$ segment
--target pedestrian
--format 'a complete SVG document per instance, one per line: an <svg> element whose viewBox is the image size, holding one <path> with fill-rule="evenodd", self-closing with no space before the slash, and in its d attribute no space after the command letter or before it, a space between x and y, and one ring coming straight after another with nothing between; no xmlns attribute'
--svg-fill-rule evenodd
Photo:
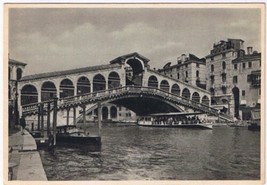
<svg viewBox="0 0 267 185"><path fill-rule="evenodd" d="M26 126L26 122L24 116L23 114L20 120L21 130L21 134L24 135L24 130Z"/></svg>

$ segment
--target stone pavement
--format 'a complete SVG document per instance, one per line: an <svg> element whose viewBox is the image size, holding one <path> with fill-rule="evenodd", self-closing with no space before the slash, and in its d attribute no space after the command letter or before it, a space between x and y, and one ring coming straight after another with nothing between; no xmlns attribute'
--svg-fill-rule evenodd
<svg viewBox="0 0 267 185"><path fill-rule="evenodd" d="M10 174L9 176L9 180L21 180L29 181L33 180L46 181L47 179L42 163L39 152L38 153L36 143L33 137L26 131L25 130L25 134L21 136L21 132L18 132L9 136L9 166L13 166L13 174L12 179L11 178Z"/></svg>

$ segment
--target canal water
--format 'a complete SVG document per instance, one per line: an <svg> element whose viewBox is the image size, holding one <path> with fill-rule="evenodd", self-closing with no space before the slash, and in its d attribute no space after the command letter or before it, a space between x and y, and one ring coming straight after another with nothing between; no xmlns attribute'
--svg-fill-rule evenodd
<svg viewBox="0 0 267 185"><path fill-rule="evenodd" d="M133 126L124 126L113 125L102 127L102 146L100 152L91 151L85 148L80 148L58 147L52 152L44 151L40 151L41 156L46 173L49 180L260 180L260 132L255 132L249 131L245 128L221 127L215 127L211 130L184 129L178 128L152 128Z"/></svg>

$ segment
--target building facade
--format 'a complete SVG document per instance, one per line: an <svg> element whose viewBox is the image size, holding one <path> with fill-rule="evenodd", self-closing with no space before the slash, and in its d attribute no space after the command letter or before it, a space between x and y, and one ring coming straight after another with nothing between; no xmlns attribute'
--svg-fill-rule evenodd
<svg viewBox="0 0 267 185"><path fill-rule="evenodd" d="M204 89L206 89L206 66L205 59L203 58L201 59L192 54L187 55L183 54L181 56L177 58L177 62L175 65L171 65L171 62L167 63L163 68L158 70L160 73L176 79Z"/></svg>
<svg viewBox="0 0 267 185"><path fill-rule="evenodd" d="M226 41L222 40L219 42L214 44L209 54L204 58L199 58L194 55L190 54L187 57L184 53L177 59L177 63L171 66L171 62L167 63L163 68L158 70L161 73L170 77L208 90L211 94L211 106L221 112L232 116L238 119L243 119L247 120L251 118L250 111L260 105L261 79L261 54L256 51L253 51L253 47L247 47L247 51L244 50L244 41L240 39L227 39Z"/></svg>
<svg viewBox="0 0 267 185"><path fill-rule="evenodd" d="M9 59L8 64L8 91L9 109L9 125L13 124L18 124L19 115L18 112L18 93L17 84L19 80L23 77L23 74L25 70L26 63L21 62L11 59Z"/></svg>

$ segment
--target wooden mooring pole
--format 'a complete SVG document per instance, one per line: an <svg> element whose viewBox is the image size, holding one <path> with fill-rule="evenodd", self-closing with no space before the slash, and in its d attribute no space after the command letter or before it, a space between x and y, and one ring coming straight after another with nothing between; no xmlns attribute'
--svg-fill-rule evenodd
<svg viewBox="0 0 267 185"><path fill-rule="evenodd" d="M53 144L55 147L56 143L56 134L57 120L57 104L58 98L54 98L54 102L53 115L53 134L54 142Z"/></svg>
<svg viewBox="0 0 267 185"><path fill-rule="evenodd" d="M47 108L47 137L51 136L50 135L50 103L48 103Z"/></svg>
<svg viewBox="0 0 267 185"><path fill-rule="evenodd" d="M41 116L40 114L41 118L41 134L43 138L44 134L44 105L42 102L40 105L40 112Z"/></svg>
<svg viewBox="0 0 267 185"><path fill-rule="evenodd" d="M102 103L98 102L98 128L99 126L98 133L99 137L101 137L101 131L102 127L101 122L101 117L102 113L101 104Z"/></svg>

